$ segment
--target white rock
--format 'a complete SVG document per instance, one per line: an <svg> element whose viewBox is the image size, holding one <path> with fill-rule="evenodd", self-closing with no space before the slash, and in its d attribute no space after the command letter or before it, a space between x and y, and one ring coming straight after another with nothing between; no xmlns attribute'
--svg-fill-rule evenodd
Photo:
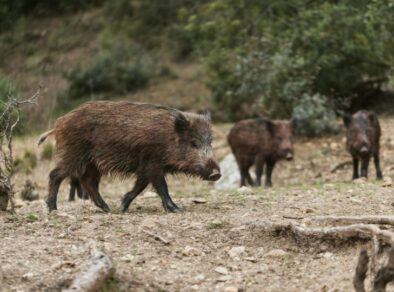
<svg viewBox="0 0 394 292"><path fill-rule="evenodd" d="M203 282L206 278L206 276L204 274L200 274L198 275L194 277L193 277L192 281L193 279L193 283L198 284Z"/></svg>
<svg viewBox="0 0 394 292"><path fill-rule="evenodd" d="M365 184L367 183L367 179L365 177L361 177L356 179L355 180L354 178L353 183L358 184Z"/></svg>
<svg viewBox="0 0 394 292"><path fill-rule="evenodd" d="M223 275L227 275L228 273L228 272L227 268L226 268L222 266L217 266L219 267L216 267L214 271L218 273Z"/></svg>
<svg viewBox="0 0 394 292"><path fill-rule="evenodd" d="M201 252L197 249L193 247L189 246L185 246L184 250L182 252L183 255L188 256L197 256L201 254Z"/></svg>
<svg viewBox="0 0 394 292"><path fill-rule="evenodd" d="M238 292L239 290L237 287L233 286L229 286L223 289L225 290L222 291L227 292Z"/></svg>
<svg viewBox="0 0 394 292"><path fill-rule="evenodd" d="M197 198L193 198L192 201L197 204L203 204L207 203L207 200L204 198L199 197Z"/></svg>
<svg viewBox="0 0 394 292"><path fill-rule="evenodd" d="M245 246L234 246L236 247L232 247L228 252L228 254L232 259L236 260L239 260L241 256L243 256L245 253Z"/></svg>

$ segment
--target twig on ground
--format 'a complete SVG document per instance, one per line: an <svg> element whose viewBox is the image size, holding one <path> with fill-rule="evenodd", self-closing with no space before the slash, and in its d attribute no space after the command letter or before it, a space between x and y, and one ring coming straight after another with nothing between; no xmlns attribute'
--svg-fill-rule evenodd
<svg viewBox="0 0 394 292"><path fill-rule="evenodd" d="M165 245L169 245L170 243L170 241L168 239L164 238L159 235L152 233L151 232L146 230L142 228L140 230L146 234L152 237L156 240L158 240L165 244Z"/></svg>

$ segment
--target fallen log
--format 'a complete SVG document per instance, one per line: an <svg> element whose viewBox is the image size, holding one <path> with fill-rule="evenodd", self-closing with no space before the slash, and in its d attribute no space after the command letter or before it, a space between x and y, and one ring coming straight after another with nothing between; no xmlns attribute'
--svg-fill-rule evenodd
<svg viewBox="0 0 394 292"><path fill-rule="evenodd" d="M371 224L354 224L346 226L330 227L305 227L293 222L275 223L268 220L259 220L249 224L251 228L259 229L266 232L272 232L276 233L289 232L295 236L299 237L303 236L321 239L329 238L336 239L348 239L352 238L367 239L372 239L374 235L379 240L391 246L394 246L394 233L386 230L382 230L376 226Z"/></svg>
<svg viewBox="0 0 394 292"><path fill-rule="evenodd" d="M81 272L73 281L70 287L62 290L64 292L79 291L83 292L98 291L105 283L108 277L110 276L113 269L113 265L111 260L108 255L107 255L98 249L94 241L91 245L91 250L92 258L85 271Z"/></svg>
<svg viewBox="0 0 394 292"><path fill-rule="evenodd" d="M308 218L309 219L313 221L326 221L331 223L344 224L356 224L360 223L365 224L391 225L394 226L394 216L372 216L366 215L368 216L319 216Z"/></svg>

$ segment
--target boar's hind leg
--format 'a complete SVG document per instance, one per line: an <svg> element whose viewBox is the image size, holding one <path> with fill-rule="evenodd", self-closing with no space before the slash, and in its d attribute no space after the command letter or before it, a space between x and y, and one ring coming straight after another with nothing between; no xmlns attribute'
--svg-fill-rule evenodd
<svg viewBox="0 0 394 292"><path fill-rule="evenodd" d="M265 183L265 187L272 187L272 182L271 177L272 179L272 173L276 162L268 160L266 163L266 174Z"/></svg>
<svg viewBox="0 0 394 292"><path fill-rule="evenodd" d="M166 212L180 213L181 211L172 200L168 192L168 188L164 176L160 175L156 176L151 177L151 182L153 186L159 195L161 197L163 206Z"/></svg>
<svg viewBox="0 0 394 292"><path fill-rule="evenodd" d="M380 164L379 153L378 153L374 155L374 162L376 170L376 173L377 179L383 179L382 170L381 172Z"/></svg>
<svg viewBox="0 0 394 292"><path fill-rule="evenodd" d="M368 176L368 167L370 159L370 157L366 157L362 159L361 168L361 177L363 177L367 178Z"/></svg>
<svg viewBox="0 0 394 292"><path fill-rule="evenodd" d="M101 175L98 170L95 166L90 165L87 168L84 175L81 178L81 183L85 192L87 192L88 196L91 198L95 205L101 209L105 212L109 212L111 210L110 209L101 196L99 192L99 184L101 177Z"/></svg>
<svg viewBox="0 0 394 292"><path fill-rule="evenodd" d="M60 167L57 167L51 171L49 177L49 194L46 201L49 211L50 212L57 209L57 196L58 192L61 182L65 179L66 175L63 174Z"/></svg>
<svg viewBox="0 0 394 292"><path fill-rule="evenodd" d="M138 176L134 186L132 190L125 194L122 199L121 206L121 208L120 206L122 212L126 212L131 202L146 188L149 183L149 181L146 177L142 176Z"/></svg>
<svg viewBox="0 0 394 292"><path fill-rule="evenodd" d="M353 174L352 178L353 180L359 178L359 159L355 157L353 157Z"/></svg>

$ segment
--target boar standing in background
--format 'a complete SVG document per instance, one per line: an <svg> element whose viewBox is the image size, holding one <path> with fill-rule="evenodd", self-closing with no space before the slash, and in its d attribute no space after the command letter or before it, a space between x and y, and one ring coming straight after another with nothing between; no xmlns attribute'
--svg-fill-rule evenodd
<svg viewBox="0 0 394 292"><path fill-rule="evenodd" d="M343 118L344 124L346 128L346 144L348 152L352 155L353 161L353 179L359 178L359 162L361 159L361 177L368 177L368 166L371 158L373 155L376 171L376 175L379 180L383 178L382 172L380 167L379 154L381 130L378 119L375 113L364 110L360 110L352 115L350 114L345 114Z"/></svg>
<svg viewBox="0 0 394 292"><path fill-rule="evenodd" d="M293 160L293 142L292 140L296 125L296 120L286 121L273 121L261 118L242 120L235 124L228 136L228 142L237 161L241 176L241 186L245 186L245 181L254 186L253 182L249 172L250 166L255 165L256 169L256 180L255 185L260 187L264 164L266 166L265 187L272 187L271 175L277 161L282 159Z"/></svg>
<svg viewBox="0 0 394 292"><path fill-rule="evenodd" d="M220 178L220 169L213 156L211 143L212 139L210 120L207 116L183 112L163 106L139 103L102 101L85 103L57 120L54 129L43 134L39 141L44 142L46 137L53 133L56 140L56 153L57 163L55 168L50 172L49 181L49 194L47 200L47 204L50 211L57 209L57 195L61 182L67 177L77 177L81 183L84 190L96 205L104 211L109 211L109 207L102 198L99 192L99 183L102 175L113 174L121 177L136 176L134 188L123 196L121 206L123 213L127 210L130 204L150 183L161 198L164 209L169 212L181 212L169 195L165 176L169 174L182 173L199 176L203 179L214 181Z"/></svg>

